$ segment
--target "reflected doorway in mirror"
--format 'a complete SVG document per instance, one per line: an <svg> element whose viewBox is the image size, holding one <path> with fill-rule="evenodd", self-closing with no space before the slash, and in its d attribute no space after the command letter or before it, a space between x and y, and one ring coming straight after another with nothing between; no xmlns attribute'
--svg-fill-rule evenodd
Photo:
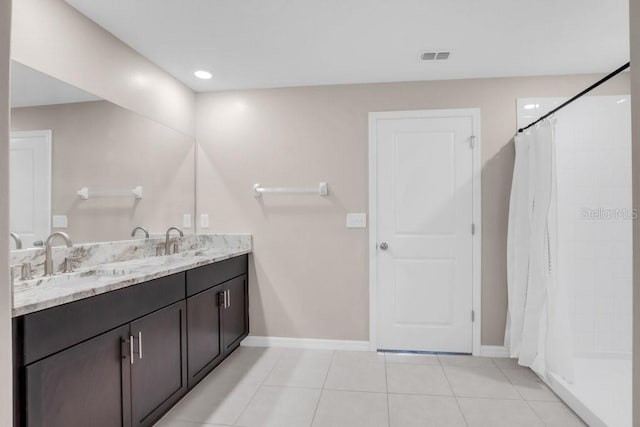
<svg viewBox="0 0 640 427"><path fill-rule="evenodd" d="M34 242L43 240L51 233L51 191L52 133L50 129L34 131L12 132L10 143L10 231L19 234L25 248L34 247Z"/></svg>

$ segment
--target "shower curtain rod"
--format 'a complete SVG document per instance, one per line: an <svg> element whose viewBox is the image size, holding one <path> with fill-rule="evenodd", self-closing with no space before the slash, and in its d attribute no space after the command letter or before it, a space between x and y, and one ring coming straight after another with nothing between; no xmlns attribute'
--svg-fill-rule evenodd
<svg viewBox="0 0 640 427"><path fill-rule="evenodd" d="M520 133L552 115L558 111L586 94L604 83L617 75L631 66L629 62L614 71L589 87L573 97L554 109L544 115L535 121L523 128L521 128L517 131Z"/></svg>

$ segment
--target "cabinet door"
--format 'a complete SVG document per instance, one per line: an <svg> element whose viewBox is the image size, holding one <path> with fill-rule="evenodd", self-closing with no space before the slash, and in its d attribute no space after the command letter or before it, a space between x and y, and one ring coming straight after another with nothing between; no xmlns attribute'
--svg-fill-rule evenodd
<svg viewBox="0 0 640 427"><path fill-rule="evenodd" d="M132 426L149 426L154 422L186 392L186 301L182 301L150 314L130 324L130 332L134 345L134 362L131 366L131 390Z"/></svg>
<svg viewBox="0 0 640 427"><path fill-rule="evenodd" d="M187 299L188 375L189 373L188 384L190 388L210 372L221 360L223 354L220 330L220 304L223 286L216 286Z"/></svg>
<svg viewBox="0 0 640 427"><path fill-rule="evenodd" d="M248 333L248 313L247 276L243 275L229 281L224 284L224 288L227 293L226 306L222 311L223 323L222 321L223 334L224 352L227 353L233 350Z"/></svg>
<svg viewBox="0 0 640 427"><path fill-rule="evenodd" d="M70 427L84 427L89 424L96 427L111 427L130 426L130 363L127 340L129 328L125 326L106 333L27 366L25 370L26 379L27 419L27 426Z"/></svg>

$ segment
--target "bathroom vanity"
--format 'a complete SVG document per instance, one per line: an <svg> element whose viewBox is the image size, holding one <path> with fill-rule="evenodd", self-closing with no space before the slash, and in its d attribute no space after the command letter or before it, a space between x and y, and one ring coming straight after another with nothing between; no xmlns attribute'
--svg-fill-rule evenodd
<svg viewBox="0 0 640 427"><path fill-rule="evenodd" d="M248 333L248 254L253 250L250 234L197 234L209 228L208 212L195 210L195 146L192 125L182 126L162 115L149 114L149 109L165 92L173 101L175 92L167 92L162 79L134 76L132 81L146 85L153 97L138 99L137 91L127 87L113 87L101 96L51 75L50 70L32 57L25 64L14 60L11 65L10 226L12 251L9 256L13 294L14 426L150 426L231 353ZM135 98L134 106L119 101ZM112 96L115 90L126 96Z"/></svg>
<svg viewBox="0 0 640 427"><path fill-rule="evenodd" d="M71 274L16 284L13 321L14 349L15 426L150 426L240 345L249 330L248 303L248 254L251 250L250 243L223 248L194 249L167 256L137 258L87 267ZM55 248L59 251L72 250L67 248Z"/></svg>

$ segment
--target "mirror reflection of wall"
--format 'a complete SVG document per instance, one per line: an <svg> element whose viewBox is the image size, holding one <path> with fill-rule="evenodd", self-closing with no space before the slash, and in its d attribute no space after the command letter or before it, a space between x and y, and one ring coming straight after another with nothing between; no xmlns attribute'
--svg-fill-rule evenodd
<svg viewBox="0 0 640 427"><path fill-rule="evenodd" d="M192 215L194 207L194 143L193 138L14 61L12 65L11 104L10 204L11 208L10 231L17 236L11 243L11 249L17 248L17 241L21 240L23 248L38 246L52 231L66 231L75 243L129 239L134 226L144 226L152 232L161 232L171 225L183 225L184 215ZM86 194L77 194L82 189L86 189Z"/></svg>

